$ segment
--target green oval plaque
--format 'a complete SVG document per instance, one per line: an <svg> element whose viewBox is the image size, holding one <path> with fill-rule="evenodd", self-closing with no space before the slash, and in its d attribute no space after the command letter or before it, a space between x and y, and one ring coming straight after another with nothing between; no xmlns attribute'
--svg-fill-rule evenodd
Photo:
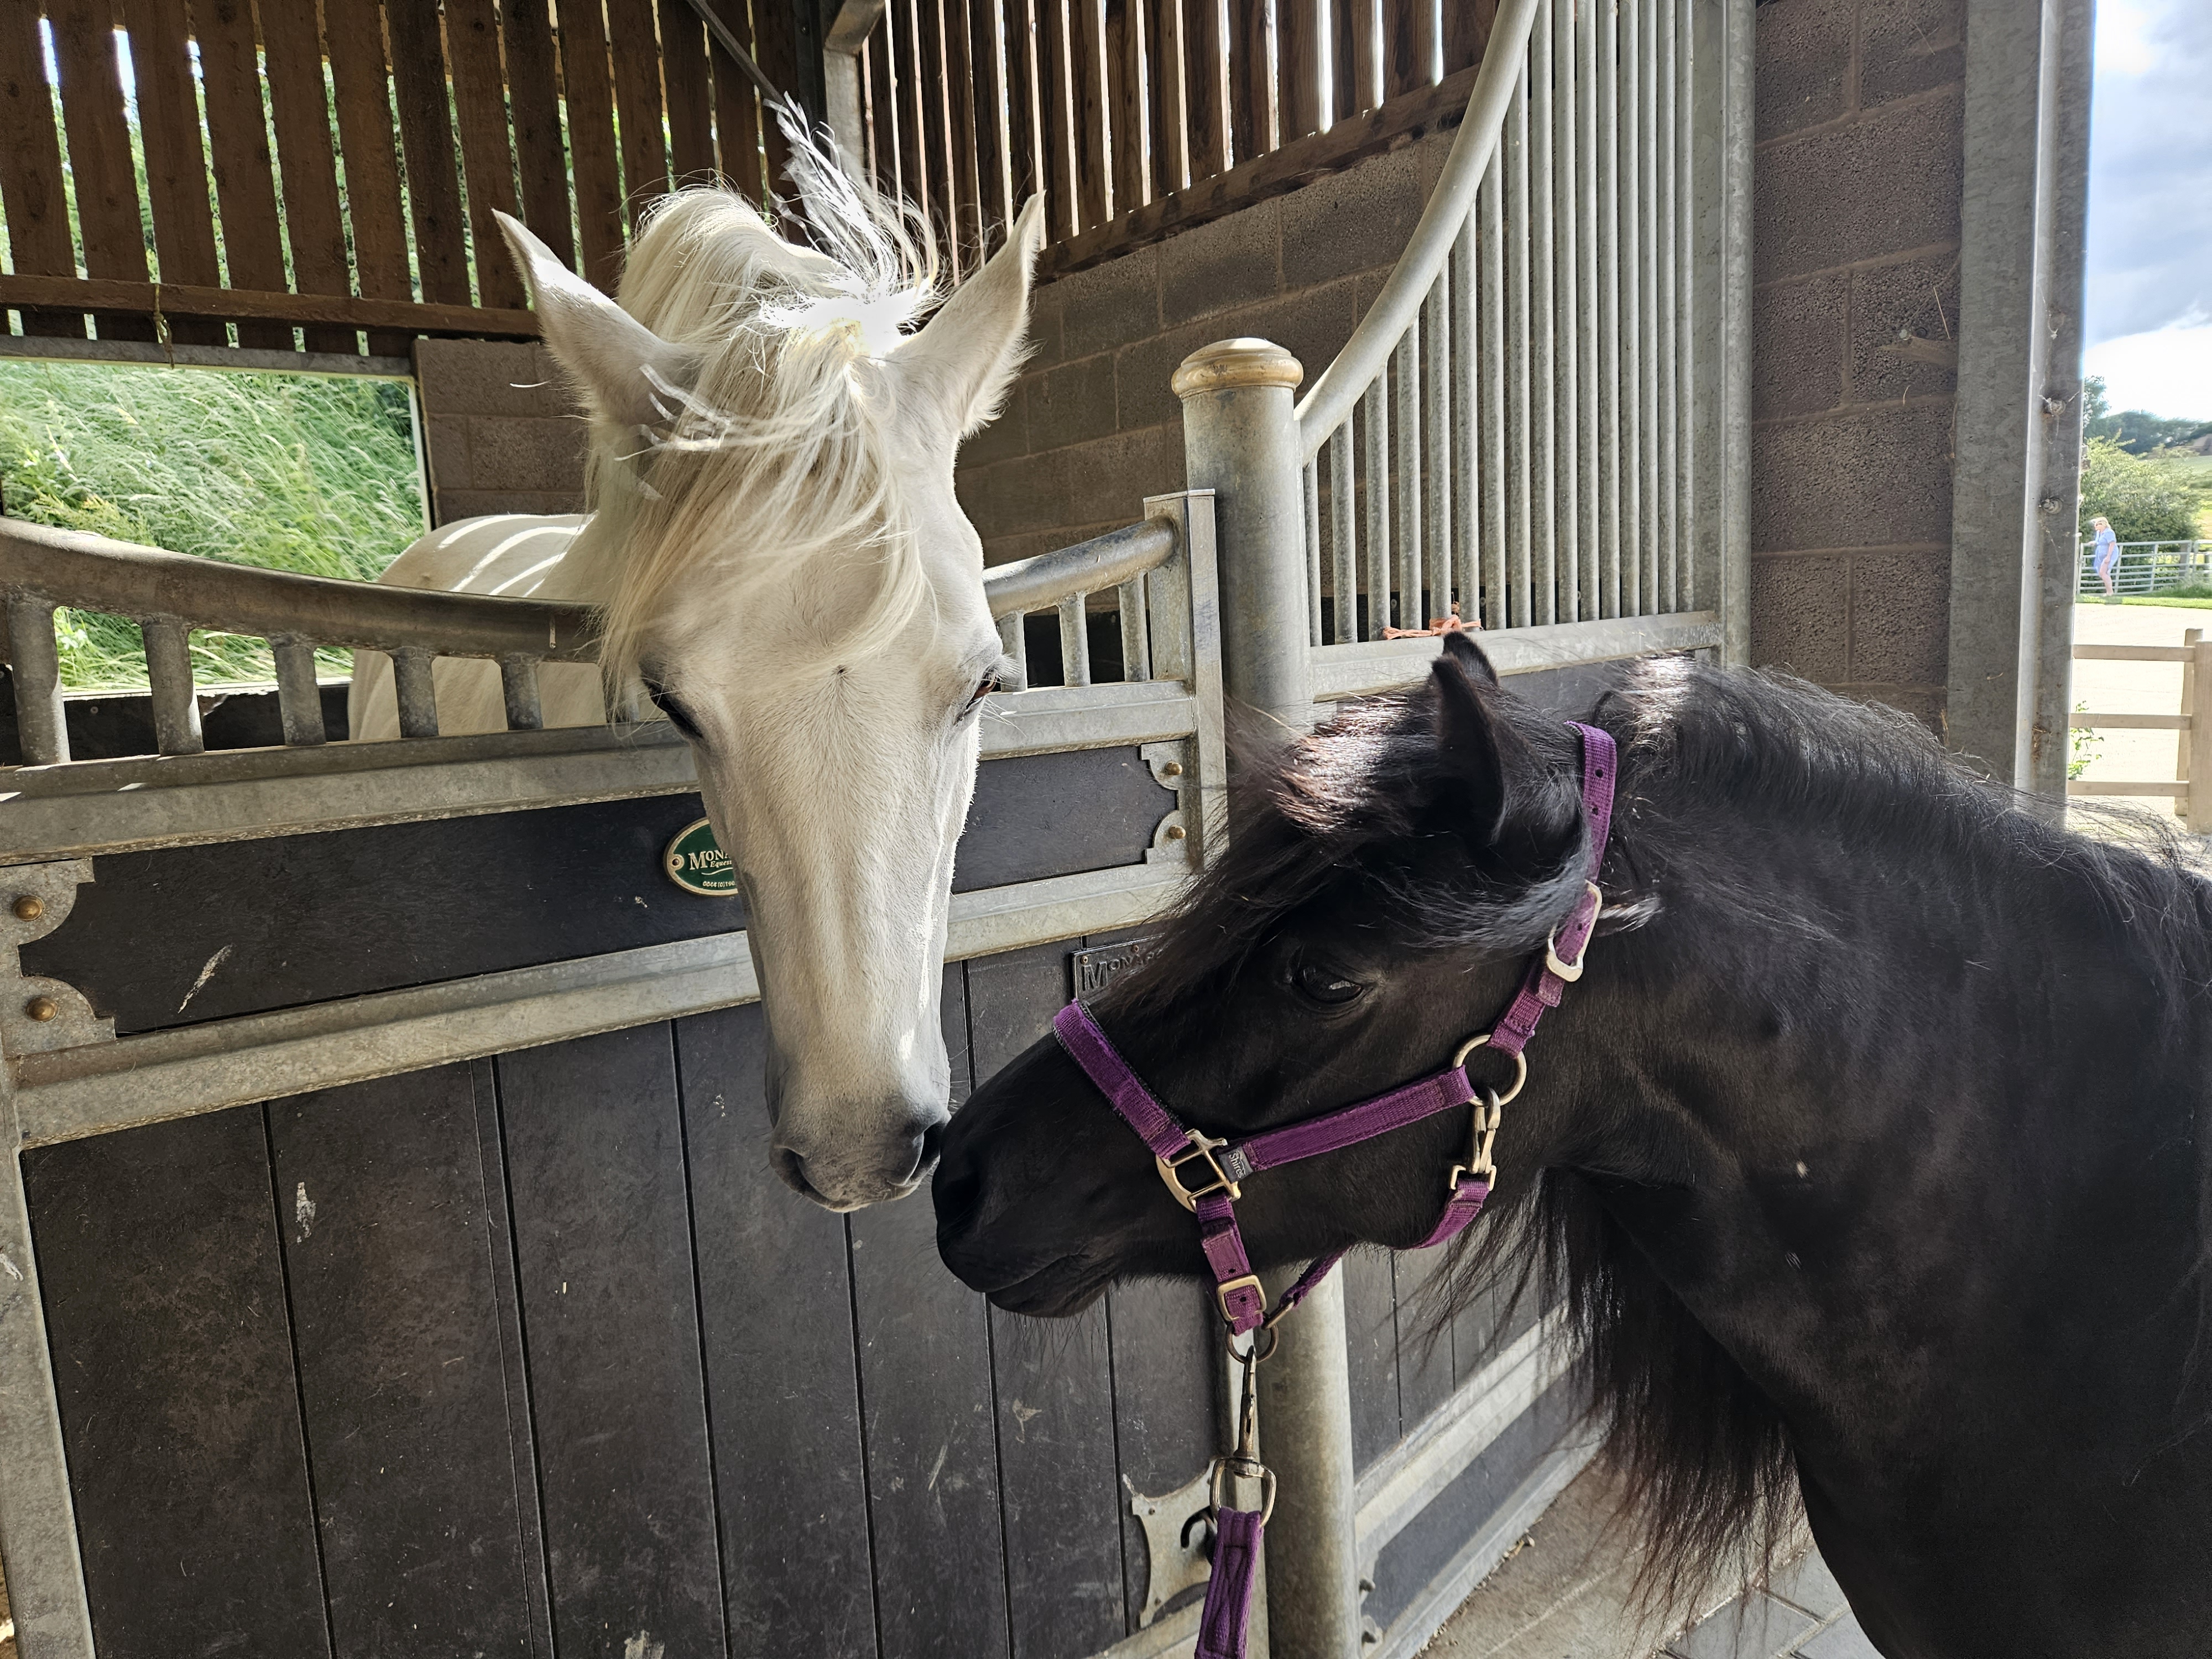
<svg viewBox="0 0 2212 1659"><path fill-rule="evenodd" d="M720 897L735 896L739 889L733 866L718 842L708 818L702 817L682 829L669 842L664 853L664 868L675 884L695 895Z"/></svg>

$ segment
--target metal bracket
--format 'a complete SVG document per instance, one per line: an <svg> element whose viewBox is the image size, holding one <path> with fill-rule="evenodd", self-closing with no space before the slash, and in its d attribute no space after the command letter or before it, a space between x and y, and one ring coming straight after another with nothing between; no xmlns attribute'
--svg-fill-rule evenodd
<svg viewBox="0 0 2212 1659"><path fill-rule="evenodd" d="M1145 1533L1149 1557L1145 1602L1137 1620L1139 1629L1150 1626L1174 1598L1211 1578L1211 1560L1206 1552L1212 1529L1206 1519L1212 1506L1211 1468L1179 1489L1158 1498L1139 1494L1125 1474L1123 1481L1129 1492L1131 1510Z"/></svg>
<svg viewBox="0 0 2212 1659"><path fill-rule="evenodd" d="M1146 862L1187 861L1190 855L1187 809L1191 805L1190 790L1194 781L1191 763L1191 744L1189 738L1176 738L1143 744L1139 754L1150 769L1156 785L1175 793L1177 805L1156 824L1152 846L1146 851Z"/></svg>
<svg viewBox="0 0 2212 1659"><path fill-rule="evenodd" d="M0 870L0 1052L9 1058L114 1041L113 1021L96 1016L83 994L62 981L22 973L19 947L52 933L66 921L73 908L79 886L95 878L89 858L15 866Z"/></svg>

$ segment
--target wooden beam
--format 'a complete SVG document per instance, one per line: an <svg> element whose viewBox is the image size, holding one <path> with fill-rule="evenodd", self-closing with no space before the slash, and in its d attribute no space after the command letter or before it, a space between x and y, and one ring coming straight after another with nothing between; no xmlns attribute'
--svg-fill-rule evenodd
<svg viewBox="0 0 2212 1659"><path fill-rule="evenodd" d="M1039 276L1045 279L1078 270L1278 195L1425 134L1455 125L1463 115L1478 70L1470 68L1429 87L1256 156L1248 161L1048 246L1039 262Z"/></svg>
<svg viewBox="0 0 2212 1659"><path fill-rule="evenodd" d="M416 332L536 338L540 331L533 311L526 310L169 284L112 279L0 274L0 308L29 307L71 312L94 311L153 314L157 299L162 314L305 325L327 324L359 328L392 328Z"/></svg>

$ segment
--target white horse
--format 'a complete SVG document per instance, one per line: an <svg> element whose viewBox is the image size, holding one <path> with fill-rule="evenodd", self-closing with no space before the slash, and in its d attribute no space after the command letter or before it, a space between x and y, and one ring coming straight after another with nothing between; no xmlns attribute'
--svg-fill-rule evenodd
<svg viewBox="0 0 2212 1659"><path fill-rule="evenodd" d="M948 1111L949 1070L939 1012L953 857L977 772L979 707L1006 669L983 592L981 543L953 495L956 447L995 414L1023 353L1040 204L1025 206L1002 250L915 331L911 326L938 295L927 230L806 149L793 165L818 252L783 240L738 196L690 189L660 200L635 240L616 304L579 279L520 224L501 216L511 248L532 280L544 337L591 411L589 517L491 517L445 527L406 550L381 580L398 585L586 602L600 611L606 696L649 699L691 744L709 819L741 882L769 1037L767 1082L774 1167L798 1191L840 1211L905 1195L928 1176ZM502 730L504 704L493 665L453 659L434 669L441 732ZM549 665L540 684L545 725L593 725L608 718L600 670ZM394 738L398 727L388 657L360 656L349 709L356 740Z"/></svg>

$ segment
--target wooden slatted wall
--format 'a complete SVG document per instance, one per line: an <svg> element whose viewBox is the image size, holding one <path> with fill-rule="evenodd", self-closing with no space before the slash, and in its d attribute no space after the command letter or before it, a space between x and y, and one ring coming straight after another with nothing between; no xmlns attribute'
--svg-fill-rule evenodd
<svg viewBox="0 0 2212 1659"><path fill-rule="evenodd" d="M499 243L493 210L514 213L592 280L611 286L635 210L673 184L720 176L757 198L764 188L763 109L752 80L711 35L692 0L10 0L0 9L0 221L9 245L0 301L23 334L222 345L346 352L398 353L416 333L527 337L536 332L521 277ZM797 0L704 0L775 86L799 86ZM781 138L768 132L767 161L781 166Z"/></svg>
<svg viewBox="0 0 2212 1659"><path fill-rule="evenodd" d="M1497 9L1496 0L890 0L860 53L866 153L880 188L902 191L927 210L960 264L973 263L1036 191L1048 197L1048 270L1073 270L1263 198L1455 118L1463 106Z"/></svg>

